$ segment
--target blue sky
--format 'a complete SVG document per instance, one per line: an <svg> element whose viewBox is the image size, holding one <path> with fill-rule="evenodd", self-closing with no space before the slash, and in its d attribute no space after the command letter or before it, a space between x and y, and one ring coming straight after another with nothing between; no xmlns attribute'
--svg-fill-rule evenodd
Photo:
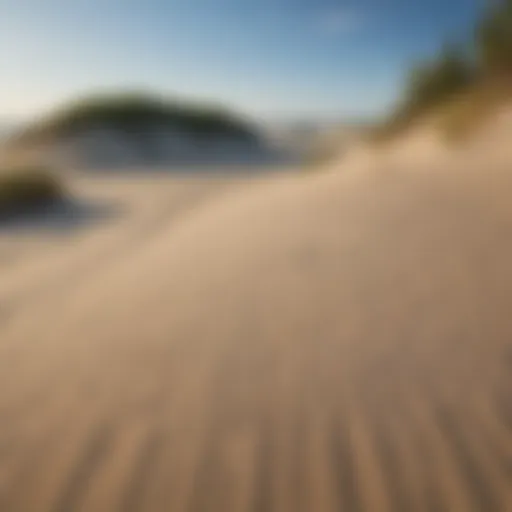
<svg viewBox="0 0 512 512"><path fill-rule="evenodd" d="M0 118L23 118L43 112L64 101L91 90L124 88L147 89L187 98L219 102L257 117L288 118L317 118L366 115L382 112L396 97L407 66L413 59L431 55L444 39L462 37L468 33L482 0L203 0L0 0Z"/></svg>

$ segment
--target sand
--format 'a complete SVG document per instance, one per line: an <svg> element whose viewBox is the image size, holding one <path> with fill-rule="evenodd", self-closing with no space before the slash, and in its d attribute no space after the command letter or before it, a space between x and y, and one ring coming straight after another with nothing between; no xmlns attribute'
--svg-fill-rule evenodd
<svg viewBox="0 0 512 512"><path fill-rule="evenodd" d="M39 229L0 270L0 298L4 311L0 326L0 509L11 512L128 511L443 511L512 511L510 463L512 456L512 269L511 204L512 168L499 165L482 169L454 157L450 168L424 161L412 169L410 159L383 162L361 149L328 171L307 174L279 173L248 179L161 176L157 179L84 177L74 184L87 200L117 205L117 214L70 234ZM20 236L16 230L0 232L5 248Z"/></svg>

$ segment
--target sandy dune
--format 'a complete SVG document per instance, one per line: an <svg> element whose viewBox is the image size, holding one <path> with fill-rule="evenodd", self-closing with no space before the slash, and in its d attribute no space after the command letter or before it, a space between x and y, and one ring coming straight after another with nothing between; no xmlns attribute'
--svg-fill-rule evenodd
<svg viewBox="0 0 512 512"><path fill-rule="evenodd" d="M512 241L511 168L440 170L394 166L376 171L361 162L360 167L307 175L278 174L251 181L161 179L157 182L77 183L95 199L117 199L125 214L68 238L64 235L45 243L47 234L40 230L37 256L20 242L17 260L0 267L0 299L6 306L0 329L0 510L12 512L125 511L436 511L512 511L512 321ZM4 246L15 235L0 233Z"/></svg>

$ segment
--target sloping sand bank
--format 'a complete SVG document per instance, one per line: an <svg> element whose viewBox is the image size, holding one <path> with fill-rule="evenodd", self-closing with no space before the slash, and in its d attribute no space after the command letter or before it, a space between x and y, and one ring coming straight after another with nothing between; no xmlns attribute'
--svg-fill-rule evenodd
<svg viewBox="0 0 512 512"><path fill-rule="evenodd" d="M509 317L512 300L512 168L496 164L484 169L464 164L464 160L420 162L389 160L385 165L362 151L325 173L274 175L211 195L188 209L160 213L156 230L143 223L138 238L101 260L86 260L107 243L113 247L142 220L141 212L168 203L176 182L162 180L157 188L130 189L139 212L127 217L119 227L93 232L85 250L67 249L66 264L81 259L91 264L62 281L51 262L64 252L49 249L47 267L37 270L35 280L53 272L50 282L62 284L39 295L19 294L15 313L0 326L0 510L12 512L124 511L330 511L511 510L510 460L512 456L512 324ZM31 290L25 270L0 287L4 302L20 289Z"/></svg>

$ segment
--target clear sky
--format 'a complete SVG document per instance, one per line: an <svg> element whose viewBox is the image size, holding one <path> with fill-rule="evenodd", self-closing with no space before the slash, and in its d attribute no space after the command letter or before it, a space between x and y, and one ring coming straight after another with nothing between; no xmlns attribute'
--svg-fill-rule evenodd
<svg viewBox="0 0 512 512"><path fill-rule="evenodd" d="M148 89L194 99L213 100L257 116L280 118L357 116L382 112L396 97L406 67L413 59L431 54L446 37L453 39L468 33L482 0L103 0L0 0L0 119L24 118L42 112L79 94L98 89Z"/></svg>

